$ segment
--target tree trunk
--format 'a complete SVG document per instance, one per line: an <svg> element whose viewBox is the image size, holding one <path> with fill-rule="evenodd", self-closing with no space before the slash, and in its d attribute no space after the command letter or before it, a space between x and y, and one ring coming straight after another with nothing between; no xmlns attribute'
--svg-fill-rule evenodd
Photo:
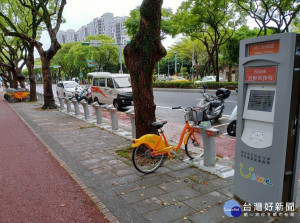
<svg viewBox="0 0 300 223"><path fill-rule="evenodd" d="M161 12L162 0L143 0L140 10L141 18L139 31L129 44L124 48L125 63L129 71L131 78L133 93L133 98L135 111L136 133L138 137L148 133L158 133L151 125L152 122L156 121L155 112L156 106L154 103L152 77L156 64L160 59L166 55L166 49L162 46L160 37L161 17Z"/></svg>
<svg viewBox="0 0 300 223"><path fill-rule="evenodd" d="M43 109L53 109L57 108L56 104L55 103L53 94L52 89L52 85L50 69L50 59L49 59L44 56L41 57L42 65L43 84L44 92L44 104L42 108Z"/></svg>
<svg viewBox="0 0 300 223"><path fill-rule="evenodd" d="M10 84L10 88L18 89L18 76L16 70L13 68L11 72L12 74L12 80Z"/></svg>
<svg viewBox="0 0 300 223"><path fill-rule="evenodd" d="M36 89L36 81L34 71L34 47L31 47L28 51L27 65L29 77L30 85L30 101L35 101L37 100Z"/></svg>
<svg viewBox="0 0 300 223"><path fill-rule="evenodd" d="M17 72L18 82L20 83L20 87L23 88L27 87L25 85L25 77L22 73L22 68L17 68Z"/></svg>
<svg viewBox="0 0 300 223"><path fill-rule="evenodd" d="M219 63L218 59L219 61L218 52L219 54L218 50L218 46L216 44L215 52L216 56L215 54L215 69L216 75L215 73L216 78L216 82L219 82L219 65L218 61Z"/></svg>

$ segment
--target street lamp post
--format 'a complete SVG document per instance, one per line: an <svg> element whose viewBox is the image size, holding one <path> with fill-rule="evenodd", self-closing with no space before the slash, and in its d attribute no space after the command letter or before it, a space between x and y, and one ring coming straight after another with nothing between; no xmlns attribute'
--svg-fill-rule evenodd
<svg viewBox="0 0 300 223"><path fill-rule="evenodd" d="M169 57L168 60L168 77L170 75L169 70Z"/></svg>
<svg viewBox="0 0 300 223"><path fill-rule="evenodd" d="M177 75L177 51L174 52L175 58L175 75Z"/></svg>
<svg viewBox="0 0 300 223"><path fill-rule="evenodd" d="M119 49L119 58L120 68L119 73L123 73L122 66L122 45L120 44L118 45Z"/></svg>

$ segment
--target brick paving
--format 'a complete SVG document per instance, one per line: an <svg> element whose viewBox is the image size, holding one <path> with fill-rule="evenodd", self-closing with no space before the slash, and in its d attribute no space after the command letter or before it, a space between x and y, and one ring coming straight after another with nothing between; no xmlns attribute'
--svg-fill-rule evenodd
<svg viewBox="0 0 300 223"><path fill-rule="evenodd" d="M169 222L263 222L277 220L269 217L251 217L229 218L223 212L223 203L233 198L232 189L233 177L223 179L198 169L191 165L178 160L172 162L168 161L156 172L147 176L136 171L130 161L117 155L116 151L129 145L130 141L87 122L79 120L57 110L41 110L41 105L37 103L17 103L11 105L15 110L48 147L53 154L70 174L81 186L111 222L157 222L161 223ZM281 219L277 222L299 222L299 213L293 218Z"/></svg>

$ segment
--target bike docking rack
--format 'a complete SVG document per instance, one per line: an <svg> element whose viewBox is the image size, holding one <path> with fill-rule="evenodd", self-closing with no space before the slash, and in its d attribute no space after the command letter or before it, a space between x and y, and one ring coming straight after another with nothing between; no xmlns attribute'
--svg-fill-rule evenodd
<svg viewBox="0 0 300 223"><path fill-rule="evenodd" d="M211 122L209 121L204 121L200 123L198 127L200 131L202 137L204 149L203 147L203 153L200 159L189 160L191 163L201 169L216 175L223 178L226 178L234 175L234 170L231 168L227 166L219 165L221 164L216 163L216 154L215 137L219 137L219 130L211 126Z"/></svg>
<svg viewBox="0 0 300 223"><path fill-rule="evenodd" d="M67 109L67 113L70 113L71 111L71 104L69 99L67 98L63 98L64 102L66 103Z"/></svg>
<svg viewBox="0 0 300 223"><path fill-rule="evenodd" d="M131 114L130 117L127 115L130 118L132 130L131 133L125 130L119 129L117 110L113 105L100 105L96 102L91 105L84 101L79 102L75 99L70 100L67 98L62 98L58 97L59 103L60 111L67 114L87 122L92 123L101 128L131 140L135 137L135 125L133 109L129 110ZM110 115L108 116L111 118L106 118L104 123L103 112L108 111ZM83 109L83 113L80 112L79 104L81 104ZM94 110L95 114L93 118L90 112ZM67 106L67 110L65 109L64 102L65 102ZM71 107L74 107L73 111ZM73 106L70 105L73 104Z"/></svg>
<svg viewBox="0 0 300 223"><path fill-rule="evenodd" d="M127 111L126 110L126 115L130 118L132 129L132 138L135 139L136 137L136 132L135 123L135 119L134 108L131 109Z"/></svg>
<svg viewBox="0 0 300 223"><path fill-rule="evenodd" d="M35 93L37 94L37 98L39 103L42 104L44 103L44 97L43 93L39 92Z"/></svg>
<svg viewBox="0 0 300 223"><path fill-rule="evenodd" d="M63 111L64 109L64 98L60 97L58 97L60 105L60 110Z"/></svg>
<svg viewBox="0 0 300 223"><path fill-rule="evenodd" d="M95 101L92 105L93 109L95 110L96 116L96 122L98 125L102 124L102 119L101 106L96 102Z"/></svg>
<svg viewBox="0 0 300 223"><path fill-rule="evenodd" d="M75 116L80 119L82 119L82 116L80 116L80 113L78 101L76 99L72 99L71 102L73 103L75 111Z"/></svg>
<svg viewBox="0 0 300 223"><path fill-rule="evenodd" d="M83 109L83 115L81 115L78 101L75 99L71 100L64 98L67 105L67 109L60 109L60 111L84 121L92 123L101 128L130 140L136 138L135 118L134 109L132 108L125 112L129 119L131 123L131 132L126 131L119 128L118 117L116 108L112 105L100 105L96 102L91 105L88 105L87 102L81 102ZM216 157L215 138L219 136L219 130L212 127L210 121L206 122L201 122L199 126L194 126L195 130L196 131L200 132L203 142L203 154L200 158L191 160L192 159L185 159L184 162L190 163L198 168L216 175L220 177L225 178L230 177L234 175L234 170L230 167L218 164L216 161ZM103 112L108 110L110 119L108 118L103 118ZM71 102L72 102L75 112L76 113L71 112ZM89 108L96 113L91 117ZM68 111L68 103L70 104L70 107Z"/></svg>
<svg viewBox="0 0 300 223"><path fill-rule="evenodd" d="M86 121L89 121L91 119L89 111L88 104L86 101L82 101L79 103L83 106L84 112L84 117Z"/></svg>

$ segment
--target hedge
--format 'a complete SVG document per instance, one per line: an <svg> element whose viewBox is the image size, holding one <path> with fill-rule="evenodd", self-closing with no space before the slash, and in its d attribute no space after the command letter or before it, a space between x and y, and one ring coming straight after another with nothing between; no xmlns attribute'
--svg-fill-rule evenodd
<svg viewBox="0 0 300 223"><path fill-rule="evenodd" d="M197 84L193 82L189 81L188 82L174 81L157 81L153 82L153 87L158 88L179 88L192 89L203 88L204 83L206 85L208 89L215 89L223 87L229 89L233 90L237 88L238 86L238 82L205 82Z"/></svg>

